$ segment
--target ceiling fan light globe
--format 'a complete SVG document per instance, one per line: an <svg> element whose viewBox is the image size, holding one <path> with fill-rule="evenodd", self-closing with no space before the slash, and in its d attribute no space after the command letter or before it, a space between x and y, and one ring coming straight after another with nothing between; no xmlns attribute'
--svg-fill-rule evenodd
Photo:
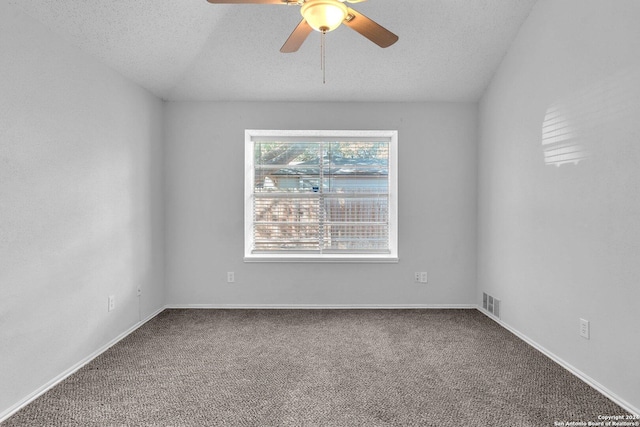
<svg viewBox="0 0 640 427"><path fill-rule="evenodd" d="M301 13L309 25L315 30L321 32L328 32L333 30L339 26L346 18L348 14L347 7L341 2L337 0L307 0L301 7Z"/></svg>

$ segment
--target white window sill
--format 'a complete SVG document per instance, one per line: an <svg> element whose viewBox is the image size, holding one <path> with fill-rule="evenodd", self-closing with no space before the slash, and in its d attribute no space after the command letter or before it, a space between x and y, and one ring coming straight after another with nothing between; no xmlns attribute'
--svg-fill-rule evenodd
<svg viewBox="0 0 640 427"><path fill-rule="evenodd" d="M244 257L244 262L249 263L299 263L398 263L400 259L396 256L364 255L351 255L347 256L331 255L319 256L314 254L306 256L304 255L252 255Z"/></svg>

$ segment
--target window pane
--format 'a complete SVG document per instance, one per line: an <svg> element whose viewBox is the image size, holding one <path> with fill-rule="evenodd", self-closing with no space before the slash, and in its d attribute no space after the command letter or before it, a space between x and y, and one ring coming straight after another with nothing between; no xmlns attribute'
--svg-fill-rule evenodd
<svg viewBox="0 0 640 427"><path fill-rule="evenodd" d="M255 237L254 244L254 250L257 252L263 251L302 250L319 250L318 238L319 230L318 224L274 223L255 223L254 228Z"/></svg>
<svg viewBox="0 0 640 427"><path fill-rule="evenodd" d="M318 191L319 181L320 148L317 143L301 142L256 142L254 155L255 159L255 173L254 192L309 192Z"/></svg>
<svg viewBox="0 0 640 427"><path fill-rule="evenodd" d="M358 197L351 197L347 198L341 197L328 197L324 200L325 218L327 222L353 222L376 223L388 223L389 218L388 197L383 196L374 198Z"/></svg>
<svg viewBox="0 0 640 427"><path fill-rule="evenodd" d="M301 197L291 198L261 196L254 199L254 247L256 251L273 250L312 249L318 249L319 221L319 198L305 198Z"/></svg>
<svg viewBox="0 0 640 427"><path fill-rule="evenodd" d="M334 197L325 199L324 203L325 213L325 233L327 237L324 243L324 249L337 250L361 251L368 250L386 250L388 246L388 223L389 219L388 198L387 196L373 198L361 197Z"/></svg>
<svg viewBox="0 0 640 427"><path fill-rule="evenodd" d="M376 225L372 224L366 225L346 224L338 225L326 224L327 232L329 237L325 240L323 249L326 251L343 251L362 252L373 251L381 253L388 253L388 228L387 224L382 224Z"/></svg>
<svg viewBox="0 0 640 427"><path fill-rule="evenodd" d="M297 197L293 198L262 196L255 197L254 206L254 222L318 222L319 198Z"/></svg>
<svg viewBox="0 0 640 427"><path fill-rule="evenodd" d="M341 193L388 193L388 176L389 172L388 153L389 144L385 142L334 142L327 144L327 155L323 167L323 187L326 192Z"/></svg>
<svg viewBox="0 0 640 427"><path fill-rule="evenodd" d="M289 142L264 141L260 142L255 142L254 155L256 165L284 165L295 164L305 162L319 163L319 157L318 144L314 142Z"/></svg>

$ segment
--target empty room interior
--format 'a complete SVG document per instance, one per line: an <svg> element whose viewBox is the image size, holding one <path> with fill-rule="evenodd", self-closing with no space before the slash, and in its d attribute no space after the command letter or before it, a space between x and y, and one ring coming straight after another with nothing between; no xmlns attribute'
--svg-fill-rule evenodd
<svg viewBox="0 0 640 427"><path fill-rule="evenodd" d="M0 2L0 420L8 425L519 425L640 425L640 1L556 0L293 1L137 0L133 1L9 0ZM342 11L335 28L313 28L314 10L327 7Z"/></svg>

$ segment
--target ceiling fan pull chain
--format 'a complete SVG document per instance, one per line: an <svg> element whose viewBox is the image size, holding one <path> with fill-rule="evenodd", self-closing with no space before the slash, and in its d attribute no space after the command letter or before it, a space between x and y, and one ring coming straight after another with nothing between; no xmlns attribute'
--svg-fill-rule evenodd
<svg viewBox="0 0 640 427"><path fill-rule="evenodd" d="M325 54L326 48L326 30L323 29L321 32L321 67L322 71L323 83L324 85L326 82L326 52Z"/></svg>

